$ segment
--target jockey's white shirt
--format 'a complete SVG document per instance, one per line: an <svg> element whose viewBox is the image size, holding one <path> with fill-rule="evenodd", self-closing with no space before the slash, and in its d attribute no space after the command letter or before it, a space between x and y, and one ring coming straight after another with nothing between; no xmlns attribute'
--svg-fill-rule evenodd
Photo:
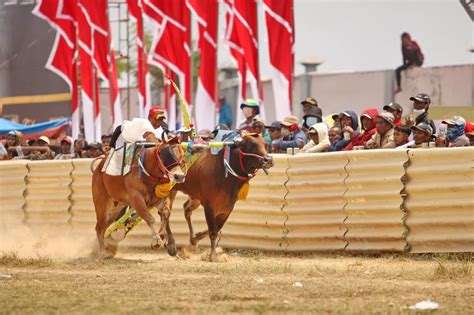
<svg viewBox="0 0 474 315"><path fill-rule="evenodd" d="M161 139L163 132L162 126L154 130L152 125L148 119L140 118L133 118L132 121L125 120L122 125L122 131L121 136L125 142L132 143L138 141L144 141L144 134L148 132L153 133L157 139ZM119 147L123 144L121 144L115 147Z"/></svg>

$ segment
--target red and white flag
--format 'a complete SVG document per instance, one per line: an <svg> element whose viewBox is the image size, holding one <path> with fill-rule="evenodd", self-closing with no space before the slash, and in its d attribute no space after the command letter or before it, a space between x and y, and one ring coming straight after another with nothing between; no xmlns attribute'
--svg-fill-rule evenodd
<svg viewBox="0 0 474 315"><path fill-rule="evenodd" d="M151 106L150 83L149 66L147 62L147 55L144 44L143 19L143 5L142 0L127 0L127 2L131 18L135 21L137 32L136 40L137 54L137 77L138 89L139 109L140 117L146 118L149 110Z"/></svg>
<svg viewBox="0 0 474 315"><path fill-rule="evenodd" d="M191 103L191 67L190 59L191 55L190 46L190 13L189 9L186 5L186 0L163 1L159 0L144 0L143 4L145 13L157 24L157 28L149 54L149 63L159 67L165 72L167 68L179 76L179 84L186 102L189 106Z"/></svg>
<svg viewBox="0 0 474 315"><path fill-rule="evenodd" d="M71 0L67 1L61 0L39 0L36 6L32 12L39 17L47 21L57 32L54 44L47 62L46 68L60 76L68 85L71 91L72 123L72 135L75 139L79 134L80 124L78 105L77 72L76 35L76 25L75 20L76 0Z"/></svg>
<svg viewBox="0 0 474 315"><path fill-rule="evenodd" d="M270 58L270 62L273 68L272 82L277 120L282 120L291 114L292 94L292 81L294 62L294 27L293 0L263 0L267 28L268 36Z"/></svg>
<svg viewBox="0 0 474 315"><path fill-rule="evenodd" d="M231 54L233 58L237 63L238 69L240 73L241 83L241 92L242 100L246 98L246 79L248 73L253 98L260 102L260 114L264 117L263 94L259 73L258 46L257 9L257 4L256 0L224 0L227 7L226 26L226 41L230 49ZM237 111L237 123L243 118L240 108L240 100Z"/></svg>
<svg viewBox="0 0 474 315"><path fill-rule="evenodd" d="M199 40L198 44L201 55L200 60L200 64L199 77L195 99L195 109L196 127L199 129L208 129L212 130L216 125L215 118L216 115L211 115L216 112L217 96L217 35L218 13L218 0L188 0L188 5L197 20L199 27Z"/></svg>

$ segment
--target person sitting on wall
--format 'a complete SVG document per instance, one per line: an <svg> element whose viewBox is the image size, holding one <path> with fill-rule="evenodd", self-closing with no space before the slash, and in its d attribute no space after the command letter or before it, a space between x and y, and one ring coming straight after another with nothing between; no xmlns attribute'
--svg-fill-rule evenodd
<svg viewBox="0 0 474 315"><path fill-rule="evenodd" d="M353 147L364 146L367 141L376 133L376 125L375 121L379 111L375 108L366 108L360 116L361 122L361 129L364 131L357 135L353 132L352 127L350 130L346 128L346 130L349 130L351 139L350 143L345 147L344 147L343 151L353 150Z"/></svg>
<svg viewBox="0 0 474 315"><path fill-rule="evenodd" d="M82 154L84 149L87 145L88 144L86 140L84 139L82 135L78 135L80 136L74 141L74 157L77 158L83 158Z"/></svg>
<svg viewBox="0 0 474 315"><path fill-rule="evenodd" d="M66 136L60 141L61 149L61 153L54 157L56 158L53 159L57 160L72 159L74 156L74 154L72 150L72 146L73 142L71 137Z"/></svg>
<svg viewBox="0 0 474 315"><path fill-rule="evenodd" d="M394 126L395 127L400 126L402 123L403 108L400 104L392 102L392 103L389 104L384 106L383 109L384 111L392 113L395 119L393 124Z"/></svg>
<svg viewBox="0 0 474 315"><path fill-rule="evenodd" d="M19 154L18 150L9 150L9 148L17 147L20 146L21 142L22 134L20 131L11 131L7 133L6 140L4 143L0 142L0 160L8 160L18 156Z"/></svg>
<svg viewBox="0 0 474 315"><path fill-rule="evenodd" d="M394 139L394 129L393 127L394 117L391 113L383 112L378 115L376 119L376 132L371 138L365 145L365 149L380 149L395 148L396 146Z"/></svg>
<svg viewBox="0 0 474 315"><path fill-rule="evenodd" d="M318 103L314 98L310 97L307 98L301 102L303 109L304 116L303 117L302 130L304 131L308 131L310 127L317 123L323 122L322 121L322 111L320 107L318 107Z"/></svg>
<svg viewBox="0 0 474 315"><path fill-rule="evenodd" d="M339 114L341 126L342 126L342 135L340 139L334 144L329 148L329 152L340 151L348 145L351 141L351 140L359 135L359 128L358 117L356 113L352 111L345 111Z"/></svg>
<svg viewBox="0 0 474 315"><path fill-rule="evenodd" d="M442 125L443 124L447 125L447 131L446 140L448 141L443 141L442 137L438 137L437 142L437 146L460 147L466 146L470 146L470 142L469 138L465 134L465 130L466 122L464 118L460 116L453 116L452 118L442 121Z"/></svg>
<svg viewBox="0 0 474 315"><path fill-rule="evenodd" d="M410 35L408 33L404 32L401 36L402 45L400 46L402 47L403 65L402 65L396 69L396 73L397 87L394 93L399 93L401 90L401 72L407 69L412 66L416 66L421 67L424 61L424 56L419 46L416 41L412 40Z"/></svg>
<svg viewBox="0 0 474 315"><path fill-rule="evenodd" d="M282 138L281 131L281 121L273 121L271 125L265 126L266 130L267 130L270 140L270 141L267 146L267 151L270 153L272 153L271 143L275 140Z"/></svg>
<svg viewBox="0 0 474 315"><path fill-rule="evenodd" d="M240 106L240 107L245 118L244 120L239 123L238 129L247 131L252 132L252 128L253 120L256 116L260 114L259 104L258 104L256 100L252 99L246 99Z"/></svg>
<svg viewBox="0 0 474 315"><path fill-rule="evenodd" d="M415 126L410 127L413 131L414 143L408 147L411 148L416 148L427 147L429 146L429 142L432 141L433 137L433 130L431 126L428 124L423 122Z"/></svg>
<svg viewBox="0 0 474 315"><path fill-rule="evenodd" d="M409 127L405 126L395 126L394 131L394 141L397 149L398 148L405 148L414 143L410 143L409 138L411 134L411 130Z"/></svg>
<svg viewBox="0 0 474 315"><path fill-rule="evenodd" d="M327 152L330 146L328 135L328 128L326 123L317 123L310 127L307 133L308 137L310 140L301 150L302 153L308 153Z"/></svg>
<svg viewBox="0 0 474 315"><path fill-rule="evenodd" d="M282 138L277 140L272 140L272 152L279 152L286 153L287 148L297 148L301 149L307 142L307 138L305 134L298 125L298 118L292 115L285 118L281 123L281 132Z"/></svg>
<svg viewBox="0 0 474 315"><path fill-rule="evenodd" d="M48 160L53 159L54 155L53 151L50 148L50 139L46 136L40 136L36 142L36 146L44 149L40 150L35 150L31 151L30 158L30 160Z"/></svg>
<svg viewBox="0 0 474 315"><path fill-rule="evenodd" d="M338 140L339 141L341 139L342 133L341 128L337 126L335 126L330 129L329 130L328 136L330 144L330 148L327 150L330 151L331 147L334 147Z"/></svg>

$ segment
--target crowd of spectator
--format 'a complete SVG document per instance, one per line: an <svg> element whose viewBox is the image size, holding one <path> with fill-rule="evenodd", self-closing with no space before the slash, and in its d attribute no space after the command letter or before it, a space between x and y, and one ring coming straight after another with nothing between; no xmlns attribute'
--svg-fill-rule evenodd
<svg viewBox="0 0 474 315"><path fill-rule="evenodd" d="M414 148L457 147L474 145L474 125L459 115L440 121L437 126L429 116L430 98L427 94L421 93L410 98L413 110L408 115L404 115L402 106L396 103L391 103L379 108L372 107L364 109L359 115L353 111L349 110L324 116L322 109L314 98L309 97L301 102L303 113L302 121L292 114L281 121L275 121L268 125L260 115L260 108L257 101L248 99L239 106L245 119L237 125L240 130L262 135L267 143L268 152L279 153L295 152L308 153L395 148ZM112 135L103 135L100 142L87 142L81 134L75 140L68 136L53 140L44 135L36 139L29 139L18 131L12 130L0 142L0 160L19 159L42 160L84 158L95 158L105 154L110 150ZM211 141L220 129L230 129L223 121L231 122L233 117L226 115L214 131L206 129L197 131L196 136L203 141ZM190 136L192 129L182 128L174 133Z"/></svg>

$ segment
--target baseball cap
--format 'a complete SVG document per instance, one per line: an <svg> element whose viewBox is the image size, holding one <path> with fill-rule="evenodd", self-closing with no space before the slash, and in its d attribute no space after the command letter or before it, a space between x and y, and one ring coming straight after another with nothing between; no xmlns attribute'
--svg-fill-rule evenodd
<svg viewBox="0 0 474 315"><path fill-rule="evenodd" d="M156 106L152 106L149 111L148 117L154 117L156 119L163 117L165 117L165 115L164 110L160 107L162 106L154 105Z"/></svg>
<svg viewBox="0 0 474 315"><path fill-rule="evenodd" d="M382 108L384 109L383 110L387 111L391 109L392 110L399 112L403 112L403 108L400 104L393 102L392 102Z"/></svg>
<svg viewBox="0 0 474 315"><path fill-rule="evenodd" d="M466 121L463 117L459 116L453 116L452 118L445 120L442 121L443 124L454 125L458 126L465 125L466 125Z"/></svg>
<svg viewBox="0 0 474 315"><path fill-rule="evenodd" d="M299 122L297 117L292 115L289 116L284 118L284 119L281 123L281 125L289 127L296 124L297 126Z"/></svg>
<svg viewBox="0 0 474 315"><path fill-rule="evenodd" d="M430 104L431 102L431 100L429 96L425 93L420 93L412 97L410 97L411 102L412 101L417 101L423 103Z"/></svg>
<svg viewBox="0 0 474 315"><path fill-rule="evenodd" d="M318 107L318 102L313 98L311 97L309 97L307 98L301 102L301 105L307 104Z"/></svg>
<svg viewBox="0 0 474 315"><path fill-rule="evenodd" d="M247 107L256 108L257 110L256 115L259 115L260 111L259 109L259 105L256 100L252 99L246 99L242 104L241 102L240 109L242 109L243 107Z"/></svg>
<svg viewBox="0 0 474 315"><path fill-rule="evenodd" d="M213 135L209 129L203 129L198 131L197 136L204 138L211 138Z"/></svg>
<svg viewBox="0 0 474 315"><path fill-rule="evenodd" d="M433 130L431 126L429 124L423 123L419 123L418 125L414 126L411 127L412 131L413 130L417 129L431 135L433 134Z"/></svg>
<svg viewBox="0 0 474 315"><path fill-rule="evenodd" d="M252 122L253 124L256 123L260 123L264 125L265 125L265 120L261 117L255 117Z"/></svg>
<svg viewBox="0 0 474 315"><path fill-rule="evenodd" d="M281 127L282 122L280 121L274 121L270 124L272 125L268 125L264 127L266 128L271 129L280 129Z"/></svg>
<svg viewBox="0 0 474 315"><path fill-rule="evenodd" d="M102 147L101 143L97 142L94 141L94 142L89 143L86 148L87 149L102 149Z"/></svg>
<svg viewBox="0 0 474 315"><path fill-rule="evenodd" d="M393 125L394 119L394 117L392 113L387 112L383 112L381 113L376 117L379 117L383 119L391 125Z"/></svg>
<svg viewBox="0 0 474 315"><path fill-rule="evenodd" d="M64 136L63 140L62 138L60 142L63 143L61 142L66 142L72 145L73 141L71 137L66 136L65 138Z"/></svg>
<svg viewBox="0 0 474 315"><path fill-rule="evenodd" d="M46 136L41 136L37 139L43 141L49 145L50 145L50 141L48 137Z"/></svg>

